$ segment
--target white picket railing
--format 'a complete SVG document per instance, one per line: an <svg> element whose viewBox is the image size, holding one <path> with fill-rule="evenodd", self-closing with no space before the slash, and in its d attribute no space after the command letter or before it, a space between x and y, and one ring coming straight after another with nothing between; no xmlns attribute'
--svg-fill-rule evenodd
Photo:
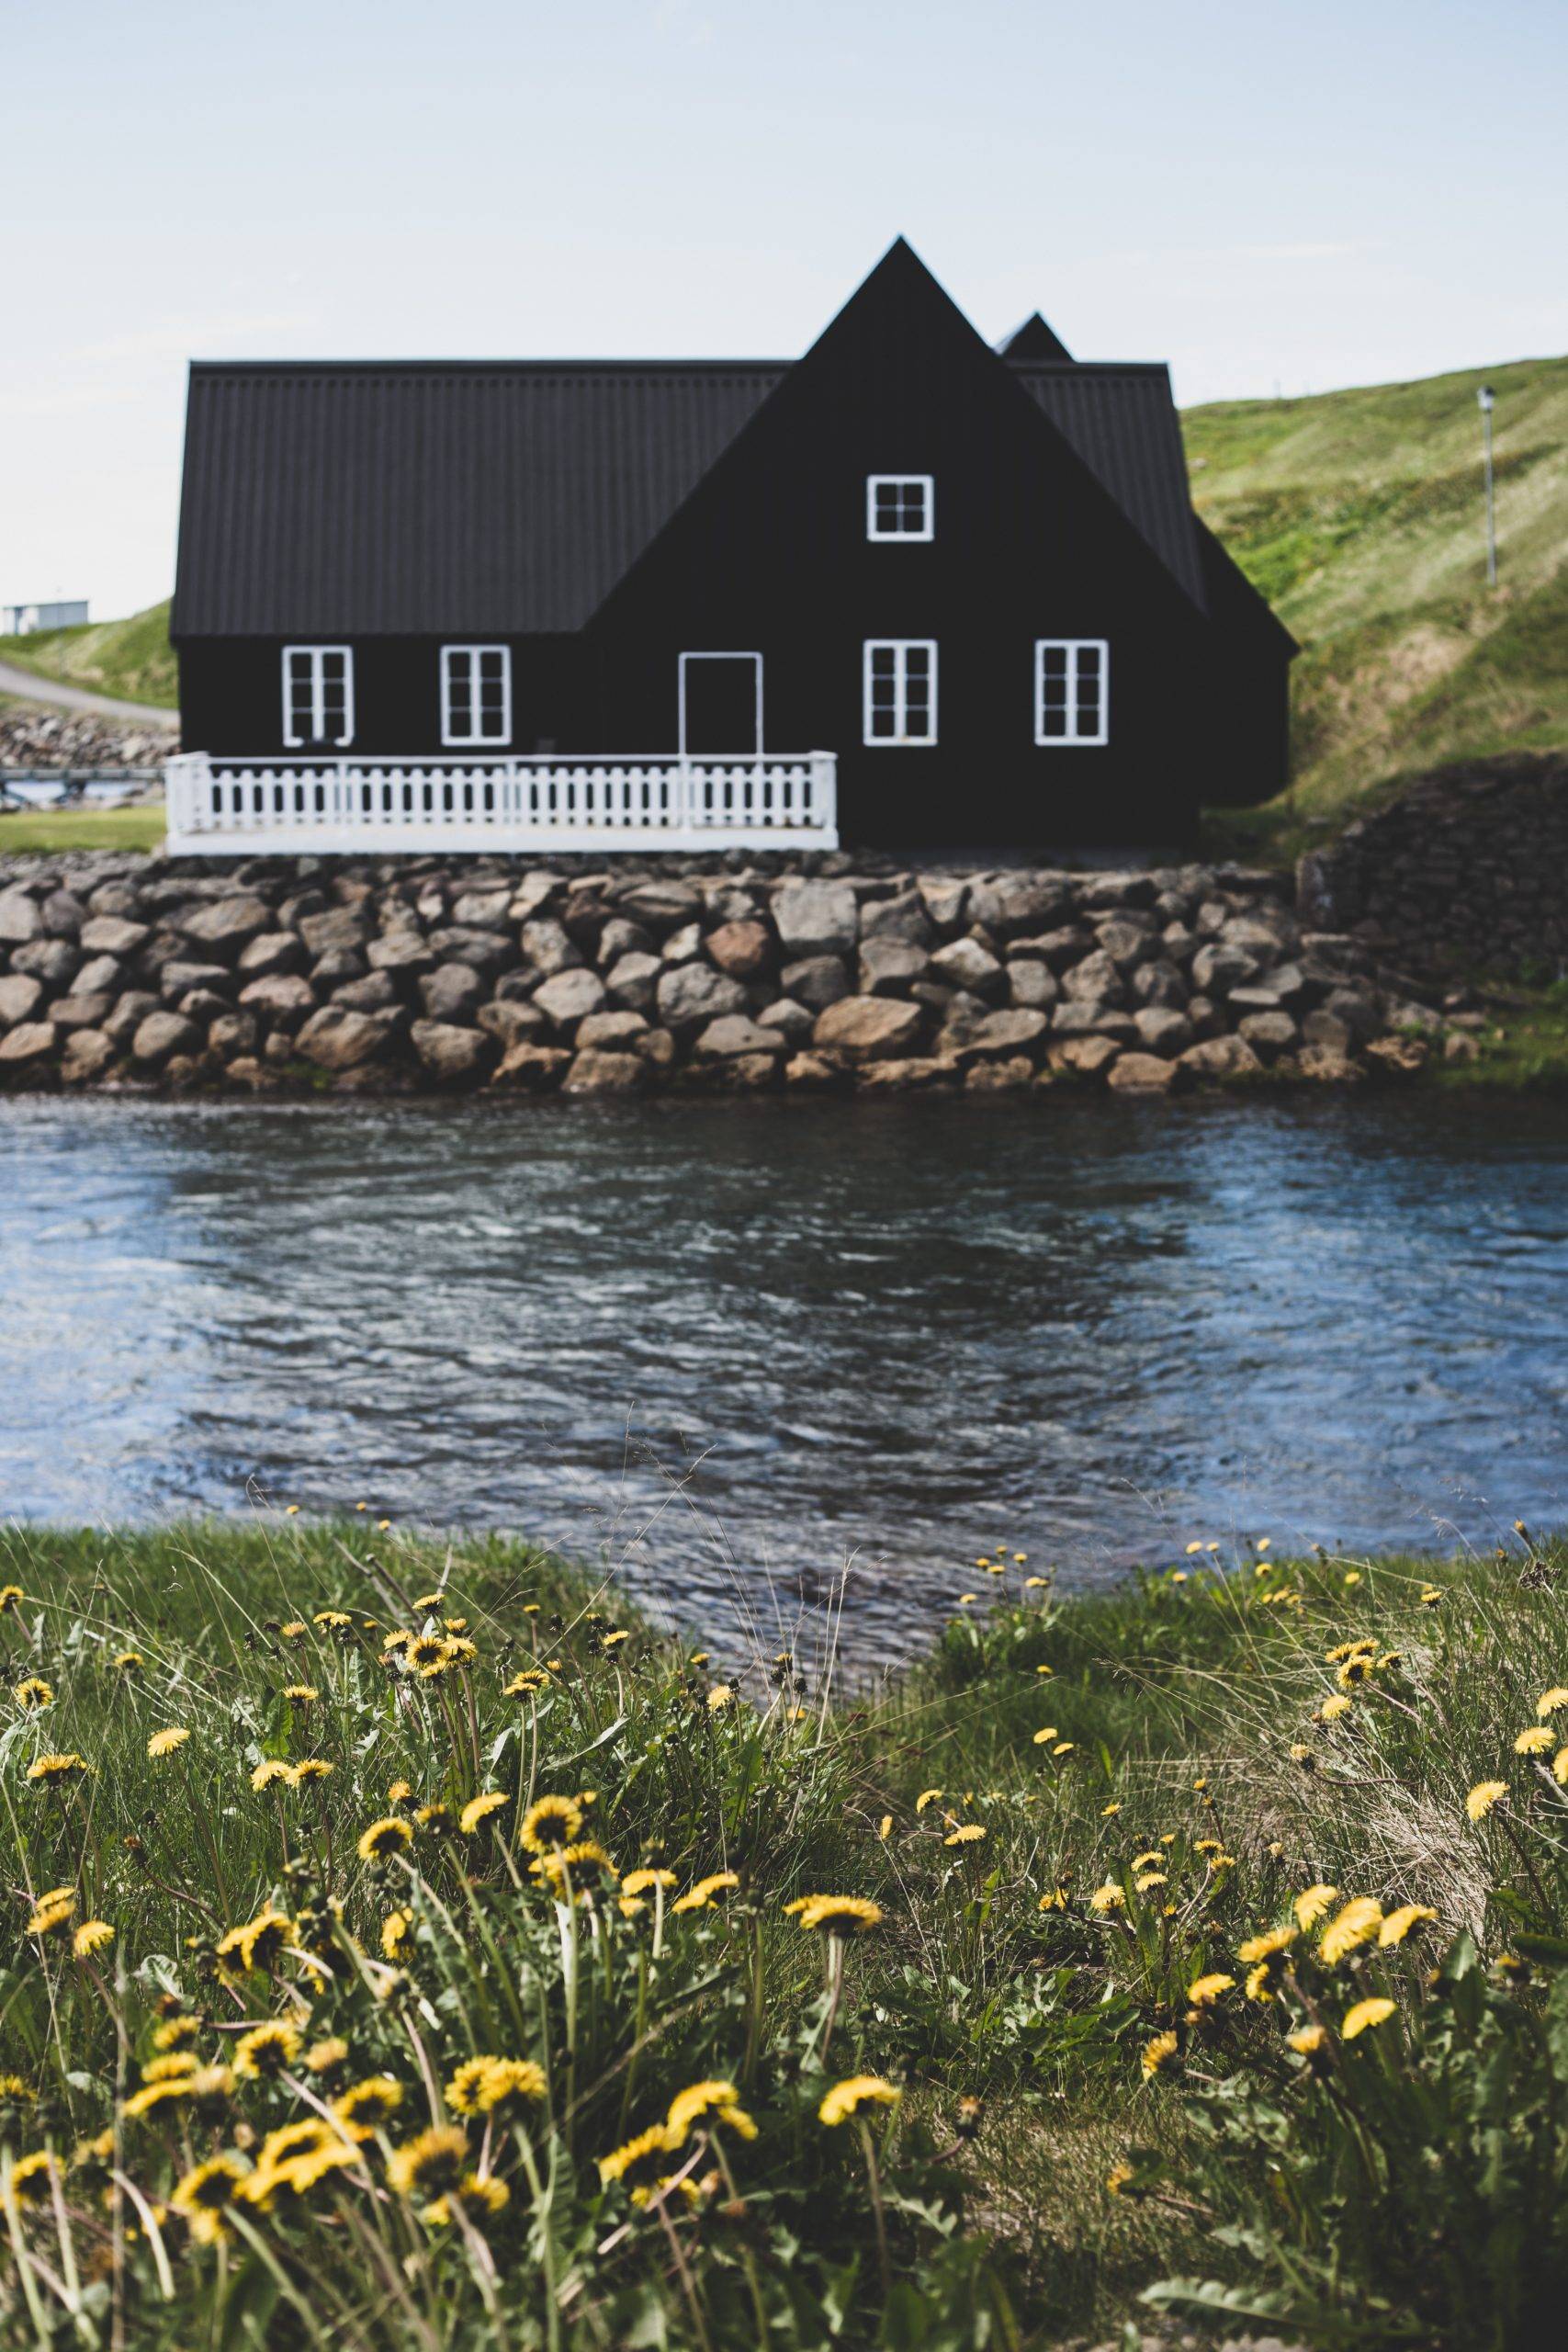
<svg viewBox="0 0 1568 2352"><path fill-rule="evenodd" d="M193 752L167 762L167 847L171 854L231 855L250 851L294 854L483 850L502 852L698 851L715 846L836 848L836 758L831 752L720 758L535 755L502 759L338 758L245 759Z"/></svg>

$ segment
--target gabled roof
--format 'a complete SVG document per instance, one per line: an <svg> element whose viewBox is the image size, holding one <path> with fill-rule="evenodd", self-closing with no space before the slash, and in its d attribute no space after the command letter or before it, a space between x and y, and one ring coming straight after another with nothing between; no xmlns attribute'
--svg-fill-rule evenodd
<svg viewBox="0 0 1568 2352"><path fill-rule="evenodd" d="M1203 578L1195 534L1180 429L1167 368L1162 364L1017 362L1009 355L1008 366L1120 505L1195 604L1204 605Z"/></svg>
<svg viewBox="0 0 1568 2352"><path fill-rule="evenodd" d="M996 346L998 355L1012 361L1035 360L1068 362L1073 356L1037 311Z"/></svg>
<svg viewBox="0 0 1568 2352"><path fill-rule="evenodd" d="M219 636L560 634L581 629L793 368L777 361L192 363L172 635L177 639ZM989 362L1017 379L1200 610L1206 595L1177 417L1164 368L1075 364L1037 312ZM932 280L900 239L865 285L890 269Z"/></svg>

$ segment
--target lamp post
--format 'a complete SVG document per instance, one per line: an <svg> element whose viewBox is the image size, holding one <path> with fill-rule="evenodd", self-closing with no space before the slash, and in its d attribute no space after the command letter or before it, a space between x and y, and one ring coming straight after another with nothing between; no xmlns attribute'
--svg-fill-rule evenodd
<svg viewBox="0 0 1568 2352"><path fill-rule="evenodd" d="M1483 460L1487 538L1487 576L1489 587L1495 589L1497 582L1497 568L1493 453L1493 414L1495 395L1488 384L1478 389L1477 398L1482 418L1483 440Z"/></svg>

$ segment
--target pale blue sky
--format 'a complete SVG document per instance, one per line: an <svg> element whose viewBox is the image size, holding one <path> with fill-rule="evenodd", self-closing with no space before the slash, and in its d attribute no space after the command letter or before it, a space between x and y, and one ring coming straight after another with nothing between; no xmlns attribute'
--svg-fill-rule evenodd
<svg viewBox="0 0 1568 2352"><path fill-rule="evenodd" d="M1039 306L1079 356L1169 358L1181 401L1390 379L1568 348L1568 9L1558 0L0 0L0 93L7 214L0 356L0 599L85 593L101 616L149 603L171 585L185 361L188 356L793 355L806 346L896 233L906 233L987 337Z"/></svg>

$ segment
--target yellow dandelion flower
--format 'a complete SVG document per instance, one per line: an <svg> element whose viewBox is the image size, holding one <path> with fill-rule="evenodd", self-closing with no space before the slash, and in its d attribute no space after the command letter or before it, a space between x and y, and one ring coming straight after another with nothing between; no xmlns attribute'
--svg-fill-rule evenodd
<svg viewBox="0 0 1568 2352"><path fill-rule="evenodd" d="M717 1894L738 1888L739 1884L739 1875L731 1871L710 1874L697 1881L686 1893L675 1899L671 1907L673 1913L685 1913L709 1907Z"/></svg>
<svg viewBox="0 0 1568 2352"><path fill-rule="evenodd" d="M37 2152L21 2159L12 2166L11 2185L18 2204L24 2208L43 2207L51 2201L58 2180L58 2168L52 2155L46 2150Z"/></svg>
<svg viewBox="0 0 1568 2352"><path fill-rule="evenodd" d="M160 2052L169 2052L187 2049L199 2040L202 2028L200 2018L186 2014L179 2014L161 2021L152 2031L153 2047Z"/></svg>
<svg viewBox="0 0 1568 2352"><path fill-rule="evenodd" d="M120 1670L129 1671L143 1665L144 1660L141 1653L132 1649L126 1649L116 1654L113 1660L114 1666Z"/></svg>
<svg viewBox="0 0 1568 2352"><path fill-rule="evenodd" d="M332 1761L318 1758L304 1758L292 1767L290 1777L292 1784L298 1787L318 1781L331 1775L335 1768Z"/></svg>
<svg viewBox="0 0 1568 2352"><path fill-rule="evenodd" d="M1376 1936L1382 1923L1383 1916L1382 1907L1375 1898L1361 1897L1348 1902L1324 1929L1319 1943L1319 1956L1325 1965L1332 1967Z"/></svg>
<svg viewBox="0 0 1568 2352"><path fill-rule="evenodd" d="M1166 2064L1178 2054L1179 2046L1178 2035L1173 2031L1166 2030L1153 2037L1145 2046L1141 2058L1141 2071L1145 2081L1152 2080Z"/></svg>
<svg viewBox="0 0 1568 2352"><path fill-rule="evenodd" d="M1346 2041L1353 2040L1365 2030L1382 2024L1395 2014L1396 2004L1387 1997L1376 1996L1362 1999L1352 2006L1346 2014L1341 2026L1341 2036Z"/></svg>
<svg viewBox="0 0 1568 2352"><path fill-rule="evenodd" d="M277 1782L291 1783L292 1776L291 1767L284 1760L276 1758L266 1758L255 1767L250 1777L250 1784L254 1792L260 1792Z"/></svg>
<svg viewBox="0 0 1568 2352"><path fill-rule="evenodd" d="M878 1826L877 1835L880 1841L886 1843L890 1839L894 1827L894 1816L889 1812L881 1817Z"/></svg>
<svg viewBox="0 0 1568 2352"><path fill-rule="evenodd" d="M1350 1711L1353 1702L1348 1694L1343 1692L1327 1697L1316 1712L1317 1719L1325 1724L1333 1723Z"/></svg>
<svg viewBox="0 0 1568 2352"><path fill-rule="evenodd" d="M518 1830L519 1842L527 1849L539 1855L569 1846L581 1836L583 1825L582 1809L575 1799L560 1795L546 1795L531 1805L524 1815Z"/></svg>
<svg viewBox="0 0 1568 2352"><path fill-rule="evenodd" d="M69 1920L75 1905L74 1894L66 1899L57 1899L53 1902L42 1901L36 1905L23 1931L28 1935L40 1938L65 1925Z"/></svg>
<svg viewBox="0 0 1568 2352"><path fill-rule="evenodd" d="M446 2193L457 2187L467 2168L468 2147L465 2133L452 2127L435 2126L398 2147L387 2166L387 2179L393 2191L401 2196Z"/></svg>
<svg viewBox="0 0 1568 2352"><path fill-rule="evenodd" d="M1551 1768L1552 1777L1561 1784L1568 1784L1568 1745L1564 1745L1555 1755Z"/></svg>
<svg viewBox="0 0 1568 2352"><path fill-rule="evenodd" d="M1507 1793L1507 1784L1500 1781L1483 1781L1472 1788L1465 1801L1465 1811L1470 1821L1474 1824L1484 1818Z"/></svg>
<svg viewBox="0 0 1568 2352"><path fill-rule="evenodd" d="M313 1612L312 1621L317 1626L328 1630L340 1630L350 1627L352 1622L350 1615L344 1611L334 1610L323 1610Z"/></svg>
<svg viewBox="0 0 1568 2352"><path fill-rule="evenodd" d="M939 1802L944 1793L939 1786L924 1790L917 1798L915 1807L916 1815L922 1814L933 1804Z"/></svg>
<svg viewBox="0 0 1568 2352"><path fill-rule="evenodd" d="M295 1704L305 1706L317 1702L320 1696L319 1690L308 1684L294 1684L285 1687L282 1694L285 1699Z"/></svg>
<svg viewBox="0 0 1568 2352"><path fill-rule="evenodd" d="M1098 1913L1124 1909L1126 1903L1125 1890L1116 1882L1108 1880L1090 1894L1089 1900L1090 1910Z"/></svg>
<svg viewBox="0 0 1568 2352"><path fill-rule="evenodd" d="M297 2028L284 2020L271 2020L255 2027L239 2038L234 2049L233 2072L243 2079L269 2079L281 2074L292 2064L299 2051L301 2037Z"/></svg>
<svg viewBox="0 0 1568 2352"><path fill-rule="evenodd" d="M341 2035L321 2040L304 2052L303 2064L308 2072L320 2076L336 2074L346 2063L350 2054L350 2044Z"/></svg>
<svg viewBox="0 0 1568 2352"><path fill-rule="evenodd" d="M747 2140L756 2139L758 2130L751 2117L739 2106L739 2095L733 2084L723 2080L702 2080L677 2094L669 2106L665 2131L666 2146L672 2151L682 2145L699 2123L711 2130L720 2125Z"/></svg>
<svg viewBox="0 0 1568 2352"><path fill-rule="evenodd" d="M412 1845L413 1832L409 1823L395 1815L387 1815L369 1825L362 1833L357 1843L357 1852L362 1860L372 1861L385 1858L399 1851L405 1851Z"/></svg>
<svg viewBox="0 0 1568 2352"><path fill-rule="evenodd" d="M25 1712L40 1713L54 1703L55 1693L51 1685L39 1677L30 1676L16 1684L14 1694L17 1703Z"/></svg>
<svg viewBox="0 0 1568 2352"><path fill-rule="evenodd" d="M23 1589L12 1582L0 1588L0 1615L7 1613L20 1606L26 1599Z"/></svg>
<svg viewBox="0 0 1568 2352"><path fill-rule="evenodd" d="M1339 1897L1337 1886L1325 1883L1316 1883L1293 1898L1292 1907L1300 1929L1305 1933L1325 1917L1331 1905Z"/></svg>
<svg viewBox="0 0 1568 2352"><path fill-rule="evenodd" d="M602 2186L634 2181L645 2176L649 2178L662 2168L670 2152L665 2125L651 2126L597 2161Z"/></svg>
<svg viewBox="0 0 1568 2352"><path fill-rule="evenodd" d="M1545 1718L1568 1707L1568 1687L1555 1685L1541 1694L1538 1702L1538 1716Z"/></svg>
<svg viewBox="0 0 1568 2352"><path fill-rule="evenodd" d="M505 1792L497 1791L480 1792L463 1807L458 1818L458 1826L463 1836L471 1836L477 1833L486 1820L505 1808L509 1801Z"/></svg>
<svg viewBox="0 0 1568 2352"><path fill-rule="evenodd" d="M412 1915L405 1909L393 1909L384 1920L380 1933L380 1944L383 1956L389 1961L397 1962L401 1956L412 1925Z"/></svg>
<svg viewBox="0 0 1568 2352"><path fill-rule="evenodd" d="M1158 1871L1151 1871L1138 1874L1134 1879L1134 1891L1140 1894L1148 1893L1168 1884L1168 1874Z"/></svg>
<svg viewBox="0 0 1568 2352"><path fill-rule="evenodd" d="M829 2128L835 2128L867 2104L896 2107L901 2098L901 2091L883 2078L873 2075L862 2075L840 2080L827 2092L818 2108L818 2120Z"/></svg>
<svg viewBox="0 0 1568 2352"><path fill-rule="evenodd" d="M1516 1754L1529 1756L1545 1753L1553 1747L1556 1736L1548 1725L1541 1724L1520 1730L1513 1743L1513 1749Z"/></svg>
<svg viewBox="0 0 1568 2352"><path fill-rule="evenodd" d="M1240 1962L1248 1966L1256 1964L1269 1965L1278 1961L1294 1944L1298 1929L1292 1925L1278 1927L1244 1941L1238 1948L1237 1957Z"/></svg>
<svg viewBox="0 0 1568 2352"><path fill-rule="evenodd" d="M677 1873L666 1869L643 1867L627 1873L622 1880L622 1892L634 1897L656 1889L671 1889L678 1883Z"/></svg>
<svg viewBox="0 0 1568 2352"><path fill-rule="evenodd" d="M186 2219L198 2243L212 2244L224 2233L226 2213L248 2169L232 2156L220 2155L197 2165L181 2177L169 2198L170 2206Z"/></svg>
<svg viewBox="0 0 1568 2352"><path fill-rule="evenodd" d="M1430 1907L1412 1903L1398 1907L1384 1917L1378 1931L1378 1943L1382 1949L1400 1945L1415 1927L1420 1923L1436 1921L1438 1914Z"/></svg>
<svg viewBox="0 0 1568 2352"><path fill-rule="evenodd" d="M1300 2055L1312 2056L1324 2049L1328 2040L1326 2029L1320 2023L1314 2022L1289 2033L1285 2038L1288 2045Z"/></svg>
<svg viewBox="0 0 1568 2352"><path fill-rule="evenodd" d="M816 1894L798 1899L785 1908L794 1914L802 1930L817 1930L845 1937L867 1932L880 1925L885 1916L880 1905L865 1898Z"/></svg>
<svg viewBox="0 0 1568 2352"><path fill-rule="evenodd" d="M1048 1745L1055 1742L1059 1736L1057 1726L1048 1726L1039 1730L1032 1735L1032 1744L1039 1746Z"/></svg>
<svg viewBox="0 0 1568 2352"><path fill-rule="evenodd" d="M191 1734L186 1727L168 1727L152 1735L147 1742L147 1754L150 1759L160 1760L175 1753L189 1740Z"/></svg>
<svg viewBox="0 0 1568 2352"><path fill-rule="evenodd" d="M977 1824L964 1824L957 1826L942 1840L945 1847L952 1848L974 1845L985 1840L987 1835L987 1826Z"/></svg>
<svg viewBox="0 0 1568 2352"><path fill-rule="evenodd" d="M333 2119L356 2142L370 2138L401 2105L404 2094L403 2086L391 2076L382 2074L369 2076L346 2088L332 2104Z"/></svg>
<svg viewBox="0 0 1568 2352"><path fill-rule="evenodd" d="M1226 1992L1235 1988L1235 1977L1225 1973L1216 1973L1201 1975L1192 1982L1188 1989L1188 1998L1193 2007L1201 2007L1213 2005Z"/></svg>
<svg viewBox="0 0 1568 2352"><path fill-rule="evenodd" d="M435 2199L426 2209L423 2219L433 2227L447 2225L459 2207L471 2222L479 2222L501 2213L511 2199L507 2182L492 2174L469 2172L453 2188Z"/></svg>
<svg viewBox="0 0 1568 2352"><path fill-rule="evenodd" d="M85 1958L107 1947L114 1939L116 1930L113 1925L101 1919L94 1918L83 1922L75 1930L73 1939L73 1950L77 1958Z"/></svg>

